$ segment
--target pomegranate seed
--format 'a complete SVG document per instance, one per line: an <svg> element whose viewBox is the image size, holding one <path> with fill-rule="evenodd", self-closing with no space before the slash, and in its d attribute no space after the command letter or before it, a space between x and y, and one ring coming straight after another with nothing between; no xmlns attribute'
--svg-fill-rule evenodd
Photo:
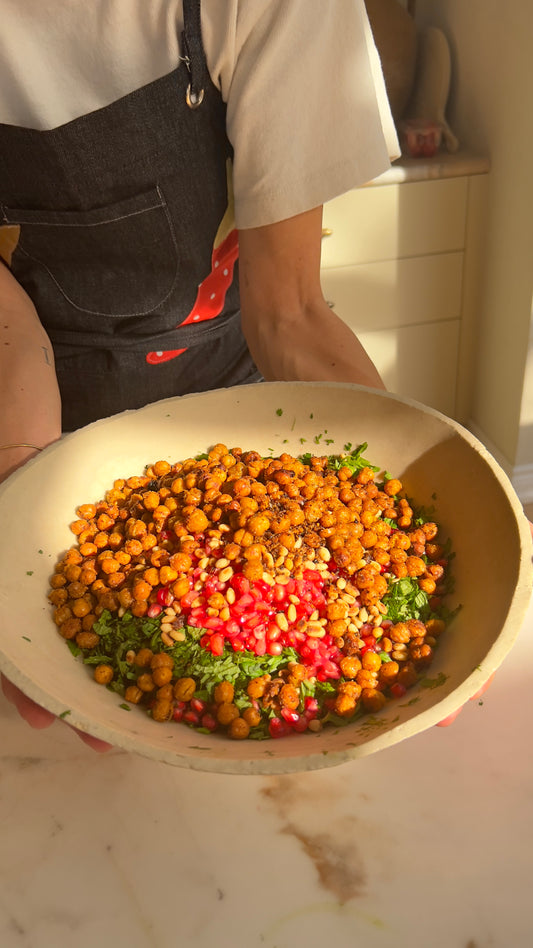
<svg viewBox="0 0 533 948"><path fill-rule="evenodd" d="M223 654L224 648L224 637L221 633L217 632L210 637L209 646L212 654L219 656Z"/></svg>
<svg viewBox="0 0 533 948"><path fill-rule="evenodd" d="M390 688L391 693L394 697L398 698L402 697L406 694L407 688L402 684L396 681Z"/></svg>
<svg viewBox="0 0 533 948"><path fill-rule="evenodd" d="M148 618L154 618L161 614L162 610L162 606L158 603L154 603L149 606L147 613Z"/></svg>
<svg viewBox="0 0 533 948"><path fill-rule="evenodd" d="M271 738L279 738L287 736L291 733L291 728L285 721L276 717L270 719L268 728Z"/></svg>
<svg viewBox="0 0 533 948"><path fill-rule="evenodd" d="M216 730L217 726L217 722L211 713L207 713L202 716L201 721L201 725L205 728L211 731Z"/></svg>
<svg viewBox="0 0 533 948"><path fill-rule="evenodd" d="M183 716L183 720L190 724L197 725L199 724L200 719L197 713L191 710L189 710L184 712Z"/></svg>
<svg viewBox="0 0 533 948"><path fill-rule="evenodd" d="M183 721L184 715L184 709L182 708L176 707L173 712L173 720L179 722Z"/></svg>
<svg viewBox="0 0 533 948"><path fill-rule="evenodd" d="M305 732L308 728L309 723L309 719L304 715L298 715L298 719L293 723L293 728L297 733L301 733Z"/></svg>
<svg viewBox="0 0 533 948"><path fill-rule="evenodd" d="M231 578L229 582L230 586L234 589L237 594L241 595L249 592L250 586L250 582L244 575L239 573L235 573Z"/></svg>
<svg viewBox="0 0 533 948"><path fill-rule="evenodd" d="M267 651L269 655L278 656L282 654L283 650L283 645L278 641L270 641L267 647Z"/></svg>
<svg viewBox="0 0 533 948"><path fill-rule="evenodd" d="M198 714L202 714L206 709L206 703L202 700L194 697L190 700L189 705L191 710Z"/></svg>
<svg viewBox="0 0 533 948"><path fill-rule="evenodd" d="M157 603L163 607L167 607L171 605L174 601L174 596L171 590L167 587L160 587L157 592Z"/></svg>
<svg viewBox="0 0 533 948"><path fill-rule="evenodd" d="M298 713L285 707L281 708L281 714L283 718L287 723L291 724L295 724L299 719Z"/></svg>

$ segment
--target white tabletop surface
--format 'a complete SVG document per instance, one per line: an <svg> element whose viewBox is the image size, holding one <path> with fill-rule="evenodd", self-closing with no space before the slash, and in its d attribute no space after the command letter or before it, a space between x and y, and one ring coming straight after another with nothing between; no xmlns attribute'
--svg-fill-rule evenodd
<svg viewBox="0 0 533 948"><path fill-rule="evenodd" d="M526 948L533 944L532 893L533 864L531 727L533 723L533 611L531 607L517 642L482 703L471 702L451 728L434 728L380 753L333 769L282 777L221 776L181 770L114 750L103 757L88 749L66 725L57 721L48 731L32 731L3 699L0 705L0 785L2 828L0 871L0 945L4 948L190 948L354 948Z"/></svg>

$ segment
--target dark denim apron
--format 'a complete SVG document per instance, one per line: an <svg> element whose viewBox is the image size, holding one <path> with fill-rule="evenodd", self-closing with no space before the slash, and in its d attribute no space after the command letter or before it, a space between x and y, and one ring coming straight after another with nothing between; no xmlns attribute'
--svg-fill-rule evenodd
<svg viewBox="0 0 533 948"><path fill-rule="evenodd" d="M208 76L200 29L200 0L184 0L183 60L174 71L103 108L49 131L0 124L0 221L20 226L20 237L11 262L12 271L32 299L53 346L63 407L63 430L68 431L125 409L134 409L161 398L253 381L259 378L241 331L237 267L238 243L235 229L214 245L228 202L226 163L233 155L225 130L225 103Z"/></svg>

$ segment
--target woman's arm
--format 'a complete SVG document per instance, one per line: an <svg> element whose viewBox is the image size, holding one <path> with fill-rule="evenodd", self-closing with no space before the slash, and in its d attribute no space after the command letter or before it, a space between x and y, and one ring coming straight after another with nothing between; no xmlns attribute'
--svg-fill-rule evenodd
<svg viewBox="0 0 533 948"><path fill-rule="evenodd" d="M352 331L329 307L323 296L320 283L320 263L322 228L322 208L318 207L298 216L267 226L239 231L239 265L243 330L256 364L267 380L337 381L352 382L383 389L384 385L376 368Z"/></svg>
<svg viewBox="0 0 533 948"><path fill-rule="evenodd" d="M52 348L49 339L40 322L32 302L3 262L0 266L0 402L2 409L0 416L0 481L31 457L35 450L23 447L7 448L3 446L14 444L29 444L41 449L61 436L61 409Z"/></svg>

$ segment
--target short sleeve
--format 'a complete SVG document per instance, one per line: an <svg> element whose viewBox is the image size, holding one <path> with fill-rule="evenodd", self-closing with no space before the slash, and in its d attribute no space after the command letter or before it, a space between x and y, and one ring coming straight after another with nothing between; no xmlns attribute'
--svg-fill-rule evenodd
<svg viewBox="0 0 533 948"><path fill-rule="evenodd" d="M210 35L216 19L207 27L207 54L212 76L220 87L227 104L227 131L234 150L233 176L236 224L241 229L265 225L302 213L364 183L385 171L399 151L377 52L374 44L363 0L242 0L225 5L227 18L219 36ZM219 0L207 1L208 10Z"/></svg>

